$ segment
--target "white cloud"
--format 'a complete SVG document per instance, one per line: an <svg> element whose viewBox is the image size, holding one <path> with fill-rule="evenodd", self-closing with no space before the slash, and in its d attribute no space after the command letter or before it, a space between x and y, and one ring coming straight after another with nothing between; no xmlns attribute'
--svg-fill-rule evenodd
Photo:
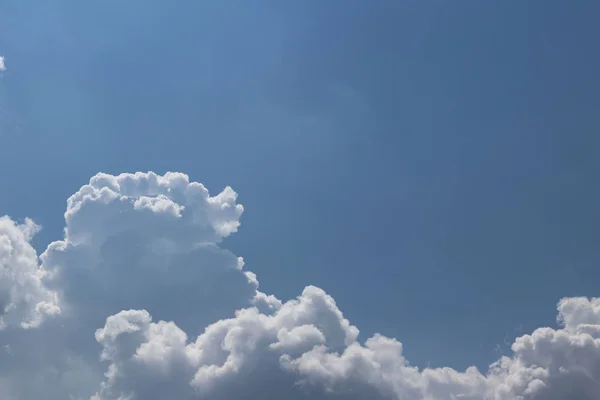
<svg viewBox="0 0 600 400"><path fill-rule="evenodd" d="M2 56L0 56L0 71L4 71L6 70L5 61L4 57Z"/></svg>
<svg viewBox="0 0 600 400"><path fill-rule="evenodd" d="M5 329L10 326L19 326L26 329L36 327L40 324L45 317L60 314L60 308L57 293L47 289L42 282L44 270L39 268L37 255L30 243L31 238L40 228L27 218L24 224L19 225L6 217L0 217L0 330Z"/></svg>
<svg viewBox="0 0 600 400"><path fill-rule="evenodd" d="M284 302L258 291L257 275L246 270L242 259L221 248L221 240L237 230L243 209L231 187L215 196L183 174L99 174L67 200L65 238L49 245L39 261L29 241L39 228L29 220L20 225L5 217L0 220L0 299L4 329L0 333L0 399L83 399L112 400L280 398L293 399L446 399L477 400L600 399L600 299L567 298L558 303L560 329L542 328L516 339L511 352L482 373L473 367L461 372L451 368L417 369L404 358L401 342L377 334L363 343L357 342L358 330L346 320L333 299L320 289L309 285L298 298Z"/></svg>

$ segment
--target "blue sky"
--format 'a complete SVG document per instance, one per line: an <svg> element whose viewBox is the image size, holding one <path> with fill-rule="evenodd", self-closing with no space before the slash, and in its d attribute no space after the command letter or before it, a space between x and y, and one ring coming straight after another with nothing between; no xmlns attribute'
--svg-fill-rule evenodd
<svg viewBox="0 0 600 400"><path fill-rule="evenodd" d="M376 1L342 0L291 2L269 1L63 1L45 2L1 0L0 5L0 50L7 66L0 79L0 212L19 220L29 216L45 228L33 241L39 252L63 234L65 200L98 172L181 171L216 193L230 184L245 207L241 229L225 242L260 278L261 290L285 300L297 296L309 283L325 289L365 338L376 332L402 340L407 357L417 366L486 366L506 352L515 337L541 326L555 326L556 304L561 297L598 295L599 175L600 90L597 16L600 6L597 1Z"/></svg>

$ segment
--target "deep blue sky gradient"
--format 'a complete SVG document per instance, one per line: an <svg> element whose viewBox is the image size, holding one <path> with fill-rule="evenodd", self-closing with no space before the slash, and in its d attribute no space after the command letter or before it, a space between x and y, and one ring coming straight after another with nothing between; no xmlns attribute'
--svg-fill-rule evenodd
<svg viewBox="0 0 600 400"><path fill-rule="evenodd" d="M285 299L296 296L308 284L318 285L334 296L348 318L367 336L377 331L403 341L408 358L417 365L485 366L502 354L515 336L555 322L555 303L563 296L598 295L600 252L599 242L600 104L599 2L594 0L398 1L331 0L287 1L108 0L99 2L0 0L0 53L5 56L7 69L0 79L0 213L17 218L32 217L45 228L36 239L38 250L61 235L66 198L97 172L180 171L205 184L214 193L231 184L245 208L241 230L225 242L257 274L263 290Z"/></svg>

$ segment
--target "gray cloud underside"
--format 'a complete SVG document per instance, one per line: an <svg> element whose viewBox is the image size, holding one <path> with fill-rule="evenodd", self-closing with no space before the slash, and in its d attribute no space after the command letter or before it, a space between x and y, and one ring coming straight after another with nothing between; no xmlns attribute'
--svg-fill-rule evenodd
<svg viewBox="0 0 600 400"><path fill-rule="evenodd" d="M237 231L244 208L236 202L238 196L230 187L212 197L204 186L179 173L138 173L115 176L99 173L67 200L65 238L52 243L39 258L30 242L39 228L31 219L19 224L7 217L0 218L0 378L0 398L9 400L66 399L122 400L197 399L424 399L499 400L532 399L600 399L600 299L564 298L558 305L559 329L540 328L515 340L510 356L501 358L482 373L473 367L461 372L451 368L417 369L404 358L401 342L377 334L360 344L357 330L343 315L332 298L316 286L308 286L297 298L284 302L260 291L256 275L245 269L243 260L220 246L223 239Z"/></svg>

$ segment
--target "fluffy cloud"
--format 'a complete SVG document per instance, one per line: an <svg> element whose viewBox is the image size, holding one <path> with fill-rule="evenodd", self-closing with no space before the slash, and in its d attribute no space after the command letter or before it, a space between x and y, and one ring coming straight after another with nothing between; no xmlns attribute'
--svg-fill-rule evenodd
<svg viewBox="0 0 600 400"><path fill-rule="evenodd" d="M19 225L6 217L0 217L0 330L12 326L19 326L26 329L38 326L45 317L61 313L57 293L47 289L43 284L44 269L39 268L37 255L30 242L33 236L40 228L27 218L23 224Z"/></svg>
<svg viewBox="0 0 600 400"><path fill-rule="evenodd" d="M0 56L0 71L4 71L6 70L4 58L3 56Z"/></svg>
<svg viewBox="0 0 600 400"><path fill-rule="evenodd" d="M295 299L283 302L258 290L258 277L245 269L243 260L221 247L222 240L238 230L243 209L231 187L212 197L205 187L182 174L137 173L114 176L100 173L67 200L65 238L50 244L39 260L29 241L39 228L30 220L18 224L6 217L0 220L0 311L4 329L0 333L0 399L79 399L112 400L280 398L293 399L513 400L518 399L600 399L600 299L566 298L558 304L559 329L541 328L514 341L512 352L481 373L474 366L462 372L450 368L418 369L405 360L401 342L378 334L360 343L357 330L343 315L332 298L320 289L310 285Z"/></svg>

